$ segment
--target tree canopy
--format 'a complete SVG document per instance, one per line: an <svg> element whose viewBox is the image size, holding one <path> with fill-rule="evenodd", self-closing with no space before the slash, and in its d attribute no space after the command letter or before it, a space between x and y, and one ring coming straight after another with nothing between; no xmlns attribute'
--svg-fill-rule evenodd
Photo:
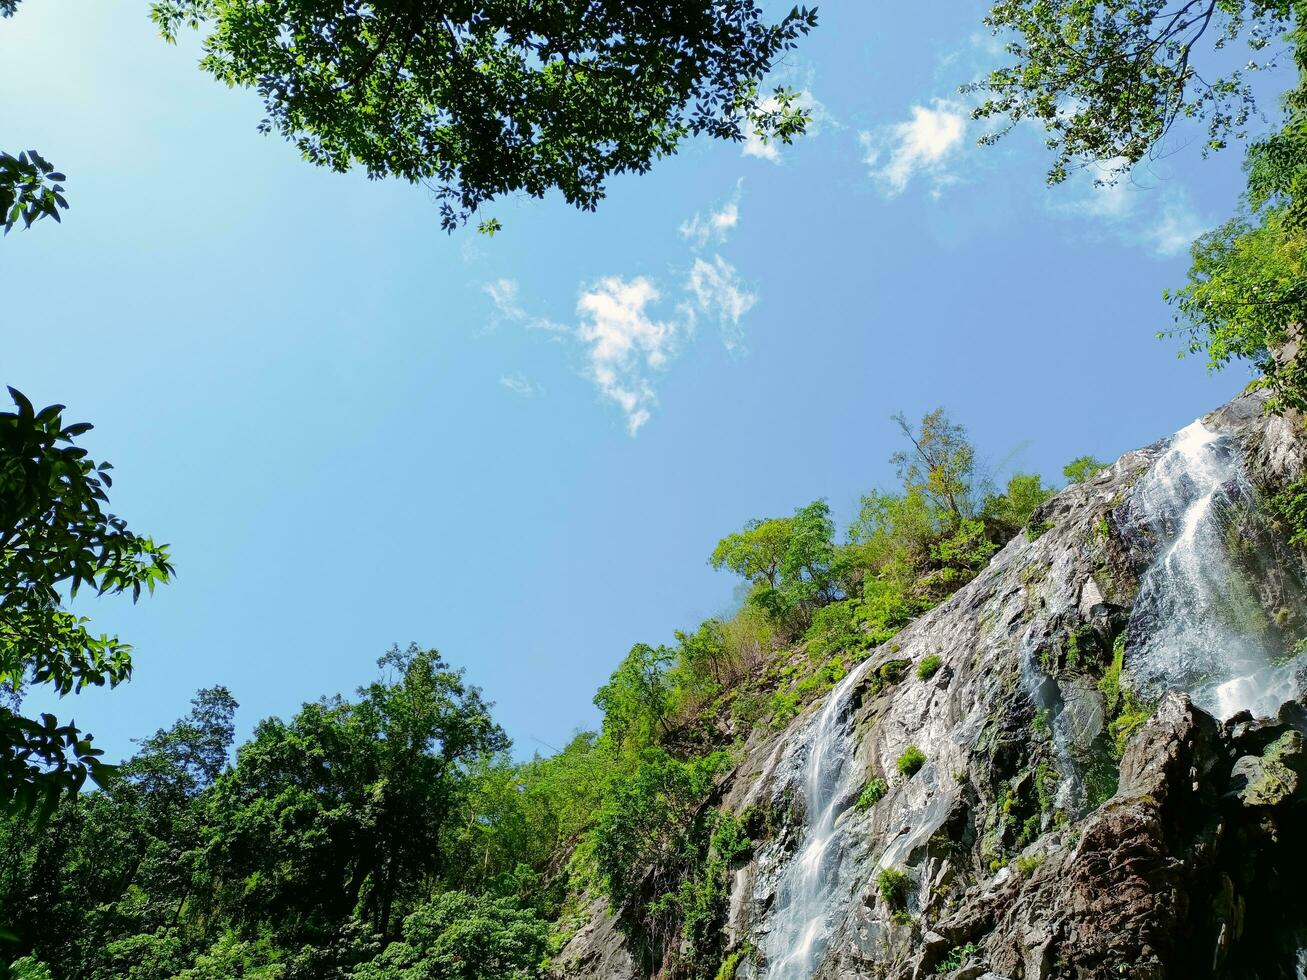
<svg viewBox="0 0 1307 980"><path fill-rule="evenodd" d="M1244 137L1257 105L1247 71L1276 63L1275 38L1302 12L1296 0L1003 0L993 5L984 23L1008 41L1006 49L1016 63L998 68L965 89L984 94L985 99L973 112L977 119L1006 119L1005 127L985 137L990 143L1026 119L1042 125L1055 159L1047 177L1052 184L1065 180L1073 168L1089 163L1104 164L1108 181L1119 176L1154 150L1180 118L1204 118L1209 149L1223 148L1231 137ZM1223 72L1217 52L1242 38L1256 59Z"/></svg>
<svg viewBox="0 0 1307 980"><path fill-rule="evenodd" d="M324 3L301 0L156 0L150 12L164 38L174 42L187 27L204 32L201 69L230 86L254 89L265 104L259 131L280 133L310 162L342 173L357 166L371 178L397 177L429 188L440 203L442 226L451 231L496 197L519 193L538 198L555 189L572 205L594 211L612 175L645 172L692 136L739 141L751 134L788 144L809 122L796 92L783 86L764 91L765 77L817 22L816 10L798 6L773 23L756 0L685 0L656 4L555 0L545 3L349 0ZM16 156L0 152L0 224L6 230L65 210L61 173L30 149ZM19 0L0 0L0 18L15 15ZM493 233L501 223L487 217L480 229Z"/></svg>
<svg viewBox="0 0 1307 980"><path fill-rule="evenodd" d="M157 0L152 13L164 36L174 41L185 25L205 31L202 69L228 85L255 88L265 104L263 130L282 134L311 162L341 172L358 165L372 178L394 176L431 187L441 202L443 224L453 228L493 198L516 192L538 197L555 188L572 205L594 210L611 174L644 172L693 134L740 141L752 125L764 137L787 142L804 129L805 114L785 88L764 97L759 86L781 56L816 25L816 12L800 7L770 24L756 0L684 0L655 4L561 0L543 3L419 1L414 3L281 0Z"/></svg>

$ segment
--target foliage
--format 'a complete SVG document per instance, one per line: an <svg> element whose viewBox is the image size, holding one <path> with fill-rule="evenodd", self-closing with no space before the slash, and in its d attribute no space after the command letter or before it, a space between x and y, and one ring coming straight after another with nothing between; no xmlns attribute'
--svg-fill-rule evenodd
<svg viewBox="0 0 1307 980"><path fill-rule="evenodd" d="M1220 368L1233 359L1247 360L1262 374L1261 384L1270 390L1269 408L1274 411L1307 408L1307 355L1302 346L1301 326L1307 307L1307 292L1304 288L1304 247L1307 236L1307 47L1302 3L1284 4L1286 17L1291 9L1296 23L1289 36L1299 83L1284 96L1285 119L1281 128L1250 145L1246 156L1247 190L1238 214L1196 241L1192 250L1192 262L1187 285L1166 295L1176 308L1177 333L1187 334L1190 352L1206 351L1210 368Z"/></svg>
<svg viewBox="0 0 1307 980"><path fill-rule="evenodd" d="M1110 464L1101 461L1089 455L1083 455L1073 460L1064 467L1063 474L1070 484L1075 484L1087 482L1099 473L1108 468Z"/></svg>
<svg viewBox="0 0 1307 980"><path fill-rule="evenodd" d="M932 677L942 667L943 660L941 656L937 654L931 654L926 657L919 663L916 672L919 679L926 680Z"/></svg>
<svg viewBox="0 0 1307 980"><path fill-rule="evenodd" d="M713 980L734 980L739 967L753 952L753 946L747 945L733 951L724 959Z"/></svg>
<svg viewBox="0 0 1307 980"><path fill-rule="evenodd" d="M783 724L798 713L808 701L830 689L867 650L890 641L900 628L972 580L1001 546L1024 527L1053 492L1037 475L1016 474L1001 492L992 492L977 470L975 450L962 427L937 408L914 425L901 415L895 417L908 445L892 457L902 485L897 492L877 491L863 497L858 517L848 529L846 543L837 545L828 507L822 500L800 509L793 517L752 520L740 532L721 539L710 560L714 567L732 569L751 585L747 607L763 612L781 638L803 638L805 657L798 667L782 671L783 684L770 695L773 724Z"/></svg>
<svg viewBox="0 0 1307 980"><path fill-rule="evenodd" d="M1018 473L1011 477L1004 492L987 497L983 507L983 515L986 521L999 526L999 536L1011 537L1032 521L1036 512L1055 492L1054 488L1045 486L1038 475Z"/></svg>
<svg viewBox="0 0 1307 980"><path fill-rule="evenodd" d="M965 944L953 947L941 961L935 969L935 973L945 973L957 970L968 963L971 958L980 952L980 946L973 942L969 942Z"/></svg>
<svg viewBox="0 0 1307 980"><path fill-rule="evenodd" d="M1108 729L1112 737L1114 750L1118 758L1122 755L1131 736L1151 717L1152 707L1142 701L1136 693L1123 684L1124 654L1124 635L1120 635L1114 643L1112 661L1097 685L1103 694L1109 722Z"/></svg>
<svg viewBox="0 0 1307 980"><path fill-rule="evenodd" d="M399 980L403 978L434 980L526 980L543 975L539 969L547 948L550 927L533 910L520 908L514 900L471 895L461 892L446 892L417 907L403 922L402 939L388 945L375 959L357 966L351 975L359 980Z"/></svg>
<svg viewBox="0 0 1307 980"><path fill-rule="evenodd" d="M872 776L866 783L856 803L858 809L870 809L883 798L887 791L887 786L884 780L877 776Z"/></svg>
<svg viewBox="0 0 1307 980"><path fill-rule="evenodd" d="M681 878L681 865L702 827L705 816L702 805L718 773L726 766L726 757L720 753L683 763L657 747L646 748L633 772L611 787L595 820L593 836L595 858L606 891L614 907L620 907L637 895L642 886L641 876L649 878L648 890L659 895L675 889Z"/></svg>
<svg viewBox="0 0 1307 980"><path fill-rule="evenodd" d="M657 735L666 733L673 697L666 670L675 662L675 652L664 646L655 648L642 643L634 646L604 686L595 694L594 703L604 714L604 733L615 746L637 748L651 743Z"/></svg>
<svg viewBox="0 0 1307 980"><path fill-rule="evenodd" d="M176 980L230 980L235 977L247 980L283 980L287 972L282 953L266 935L246 941L229 932L222 936L207 950L196 957L193 965L176 974Z"/></svg>
<svg viewBox="0 0 1307 980"><path fill-rule="evenodd" d="M1156 148L1179 118L1207 117L1207 148L1223 148L1231 136L1242 136L1255 108L1251 85L1242 68L1219 75L1219 68L1198 68L1204 46L1217 51L1243 35L1255 55L1267 58L1262 68L1276 61L1268 46L1290 22L1297 6L1290 0L1223 0L1199 3L1188 0L998 0L984 21L995 33L1013 37L1006 49L1016 63L992 71L985 80L965 88L986 95L972 115L978 119L1005 119L1005 127L981 139L991 143L1026 119L1042 124L1055 158L1047 176L1050 184L1065 180L1074 166L1096 163L1106 167L1105 181L1113 181Z"/></svg>
<svg viewBox="0 0 1307 980"><path fill-rule="evenodd" d="M910 777L916 774L924 765L926 761L926 756L916 745L911 745L896 759L896 768L904 777Z"/></svg>
<svg viewBox="0 0 1307 980"><path fill-rule="evenodd" d="M834 541L834 527L826 501L819 500L797 510L793 517L750 521L743 530L721 540L709 559L714 568L729 568L752 584L749 602L765 611L774 623L802 628L809 624L815 609L843 596L836 568L837 551Z"/></svg>
<svg viewBox="0 0 1307 980"><path fill-rule="evenodd" d="M720 752L682 763L661 749L651 747L644 751L634 771L610 787L592 830L593 852L603 888L613 908L627 912L628 920L638 924L637 944L655 964L670 949L683 948L701 972L720 955L729 864L749 845L736 819L704 805L713 784L729 760Z"/></svg>
<svg viewBox="0 0 1307 980"><path fill-rule="evenodd" d="M1047 855L1041 854L1025 856L1018 857L1015 863L1015 868L1018 875L1025 877L1029 876L1039 867L1044 863Z"/></svg>
<svg viewBox="0 0 1307 980"><path fill-rule="evenodd" d="M877 889L883 901L890 907L894 909L900 909L904 906L910 882L908 875L899 869L889 867L881 869L876 878Z"/></svg>
<svg viewBox="0 0 1307 980"><path fill-rule="evenodd" d="M85 619L66 610L64 600L87 587L101 594L130 592L134 600L173 575L166 548L129 530L124 520L105 510L112 481L107 463L95 464L74 440L92 428L88 423L64 424L61 404L37 411L19 391L9 389L17 410L0 414L0 684L16 691L28 684L46 685L62 696L90 685L116 685L131 676L131 648L114 637L92 635ZM48 812L61 792L76 792L88 776L102 785L109 772L88 736L44 713L37 721L0 706L0 804L31 806L42 797Z"/></svg>
<svg viewBox="0 0 1307 980"><path fill-rule="evenodd" d="M236 765L218 779L208 797L204 850L208 890L217 909L246 929L266 924L291 943L322 941L356 912L380 934L388 933L396 900L404 900L424 881L448 872L443 835L466 789L466 767L478 757L506 749L508 742L479 693L434 652L412 646L405 650L393 649L377 663L388 675L359 691L357 703L337 699L306 705L289 724L273 718L259 724L252 741L241 748Z"/></svg>
<svg viewBox="0 0 1307 980"><path fill-rule="evenodd" d="M1307 311L1307 228L1293 223L1282 207L1267 207L1260 213L1246 213L1236 216L1200 238L1194 245L1188 284L1166 296L1177 307L1176 320L1183 325L1177 332L1186 334L1189 352L1206 352L1210 366L1217 369L1236 359L1248 361L1257 369L1273 396L1273 408L1307 409L1307 362L1296 348L1299 328ZM1293 353L1285 356L1292 343Z"/></svg>
<svg viewBox="0 0 1307 980"><path fill-rule="evenodd" d="M22 957L8 966L10 980L53 980L48 967L32 957Z"/></svg>
<svg viewBox="0 0 1307 980"><path fill-rule="evenodd" d="M1191 353L1204 353L1212 370L1242 359L1257 369L1272 412L1307 408L1307 356L1300 330L1307 312L1304 240L1307 230L1307 7L1301 0L1108 0L998 0L985 21L995 32L1013 37L1007 49L1016 62L965 88L987 96L972 114L977 118L1006 119L1006 126L980 140L989 144L1026 119L1042 124L1055 155L1049 182L1063 181L1075 166L1096 163L1105 171L1097 183L1113 183L1162 144L1176 120L1206 118L1208 150L1224 147L1231 136L1246 137L1249 122L1258 118L1248 72L1275 66L1290 52L1298 83L1285 95L1282 127L1250 144L1246 155L1247 191L1238 214L1194 242L1187 284L1164 295L1175 308L1175 329ZM1242 37L1255 59L1223 73L1223 49ZM1277 37L1287 34L1288 46L1276 46Z"/></svg>
<svg viewBox="0 0 1307 980"><path fill-rule="evenodd" d="M1273 507L1288 525L1289 543L1297 545L1307 545L1307 479L1302 479L1290 485L1274 496L1271 502Z"/></svg>
<svg viewBox="0 0 1307 980"><path fill-rule="evenodd" d="M911 446L894 454L891 459L907 494L919 493L955 525L974 515L976 482L974 448L967 438L965 428L949 419L941 408L925 414L915 429L901 412L894 419Z"/></svg>
<svg viewBox="0 0 1307 980"><path fill-rule="evenodd" d="M42 217L51 217L57 222L61 221L60 211L69 207L63 195L65 175L55 170L53 166L35 150L26 150L16 157L0 150L0 224L6 236L20 220L26 229Z"/></svg>
<svg viewBox="0 0 1307 980"><path fill-rule="evenodd" d="M842 651L858 651L869 647L874 641L874 636L862 627L865 622L862 603L856 600L841 600L819 608L813 614L812 621L804 635L809 655L827 657Z"/></svg>
<svg viewBox="0 0 1307 980"><path fill-rule="evenodd" d="M235 0L156 0L152 14L164 37L173 42L186 26L204 31L202 69L230 86L256 89L267 113L260 130L280 132L310 162L342 172L359 165L372 179L393 175L432 187L441 201L443 225L452 229L493 198L521 192L537 198L556 188L569 203L592 211L603 196L606 180L614 174L644 172L694 134L741 141L750 126L767 138L788 142L803 130L808 116L789 89L762 96L760 82L816 23L815 11L796 8L775 24L767 22L756 0L675 3L655 11L623 3L453 4L431 0L414 4Z"/></svg>
<svg viewBox="0 0 1307 980"><path fill-rule="evenodd" d="M649 907L654 911L674 910L682 920L678 958L693 975L707 977L718 960L725 942L725 929L729 904L732 867L752 846L739 819L723 811L715 810L711 814L712 832L701 866L681 882L676 892L667 894Z"/></svg>

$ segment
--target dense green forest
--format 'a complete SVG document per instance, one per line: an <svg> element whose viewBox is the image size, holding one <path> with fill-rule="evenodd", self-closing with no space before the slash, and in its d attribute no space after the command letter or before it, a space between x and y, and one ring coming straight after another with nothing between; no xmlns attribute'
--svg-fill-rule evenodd
<svg viewBox="0 0 1307 980"><path fill-rule="evenodd" d="M897 486L868 492L852 525L839 531L824 500L746 525L706 549L711 565L740 577L746 596L736 611L677 631L673 644L635 644L594 697L604 720L554 755L518 762L482 694L434 650L415 645L383 654L374 683L260 722L248 743L233 745L238 691L202 689L176 724L141 739L133 757L111 766L83 733L51 716L25 717L22 695L37 686L65 694L130 678L130 647L65 608L78 588L139 596L172 577L170 553L106 510L112 475L76 444L88 425L66 423L60 405L38 410L14 390L15 410L0 416L0 906L12 975L25 978L396 978L524 978L538 976L600 895L618 910L634 950L675 978L731 977L722 935L729 869L761 832L765 814L727 814L714 792L744 734L757 725L782 726L830 688L862 657L971 580L1009 539L1043 531L1040 507L1055 490L1031 473L992 486L963 427L939 410L913 422L902 417ZM315 163L438 183L447 224L457 224L502 192L559 189L573 204L596 206L606 174L644 170L695 132L737 140L750 113L778 140L801 129L802 112L758 97L758 80L816 21L804 10L768 27L752 3L686 5L658 75L611 89L593 79L631 71L667 38L657 33L628 48L621 5L598 4L606 19L585 20L570 3L542 27L471 10L460 29L428 37L388 7L379 27L345 4L338 23L296 35L308 52L284 52L273 40L306 13L287 3L269 23L252 23L241 3L159 3L154 14L169 36L185 24L212 28L205 70L228 82L260 88L273 127ZM985 80L977 117L1043 122L1057 157L1050 179L1087 160L1139 161L1182 117L1207 117L1213 150L1251 126L1250 92L1240 77L1201 81L1188 66L1213 17L1224 17L1222 41L1244 36L1260 52L1287 36L1299 78L1307 64L1302 3L1227 0L1173 13L1159 0L1005 0L994 7L990 26L1014 34L1014 65ZM1191 280L1170 294L1181 344L1219 366L1237 358L1254 365L1278 412L1307 409L1307 356L1296 342L1307 302L1307 88L1287 93L1282 127L1247 147L1248 190L1239 214L1194 244ZM6 229L60 214L64 177L38 154L0 155L0 205ZM468 57L492 65L482 118L435 126L469 76ZM1066 466L1066 480L1086 480L1105 464L1084 456ZM394 97L403 108L390 127L368 128ZM530 96L513 125L495 123L522 92ZM577 70L572 56L601 59L594 77ZM1301 520L1307 487L1282 503ZM426 104L408 88L424 84L434 93Z"/></svg>

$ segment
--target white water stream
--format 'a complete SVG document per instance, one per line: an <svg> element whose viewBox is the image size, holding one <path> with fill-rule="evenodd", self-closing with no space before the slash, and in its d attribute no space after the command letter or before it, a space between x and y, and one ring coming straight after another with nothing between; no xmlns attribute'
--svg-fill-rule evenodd
<svg viewBox="0 0 1307 980"><path fill-rule="evenodd" d="M818 968L830 937L832 925L842 912L849 895L841 893L838 886L846 839L838 821L860 788L860 774L852 763L854 754L848 717L850 692L871 661L861 663L833 689L797 746L808 748L803 764L803 788L808 822L799 849L785 867L777 890L776 906L769 917L770 927L764 941L768 980L808 980Z"/></svg>
<svg viewBox="0 0 1307 980"><path fill-rule="evenodd" d="M1280 704L1298 693L1296 666L1256 593L1257 583L1273 572L1276 559L1260 541L1250 538L1240 517L1256 507L1256 496L1243 471L1236 447L1228 436L1216 434L1197 420L1179 432L1132 493L1143 522L1161 549L1143 577L1129 626L1126 664L1135 683L1152 696L1174 687L1189 692L1197 704L1225 720L1245 708L1257 715L1273 715ZM1301 622L1302 596L1292 594L1285 598L1295 619Z"/></svg>

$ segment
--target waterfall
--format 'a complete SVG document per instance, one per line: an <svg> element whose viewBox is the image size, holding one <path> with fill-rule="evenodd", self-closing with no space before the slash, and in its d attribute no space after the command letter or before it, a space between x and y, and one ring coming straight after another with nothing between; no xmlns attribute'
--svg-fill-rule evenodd
<svg viewBox="0 0 1307 980"><path fill-rule="evenodd" d="M1257 715L1273 715L1280 704L1301 690L1290 632L1306 621L1301 584L1258 517L1257 496L1241 465L1237 446L1229 436L1213 432L1197 421L1180 430L1133 491L1130 504L1138 526L1160 550L1144 574L1128 629L1126 662L1135 685L1151 697L1173 687L1188 691L1197 704L1223 719L1247 708Z"/></svg>
<svg viewBox="0 0 1307 980"><path fill-rule="evenodd" d="M838 820L859 789L857 767L851 764L854 752L848 724L849 693L871 661L863 661L832 690L819 713L806 728L792 751L803 752L801 780L806 804L806 825L799 849L784 868L777 889L776 905L770 916L770 927L763 944L768 966L764 975L770 980L808 980L818 968L838 914L842 912L845 898L836 891L846 844Z"/></svg>

